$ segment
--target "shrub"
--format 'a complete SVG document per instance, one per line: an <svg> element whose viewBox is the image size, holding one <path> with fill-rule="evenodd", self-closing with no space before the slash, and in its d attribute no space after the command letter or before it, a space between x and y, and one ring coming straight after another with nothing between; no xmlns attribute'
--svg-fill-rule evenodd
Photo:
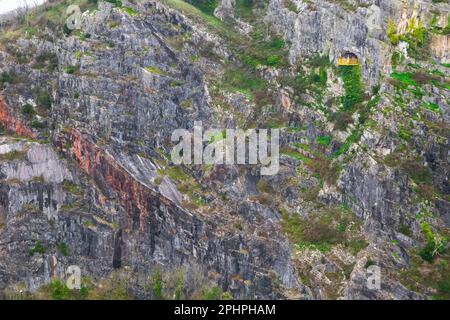
<svg viewBox="0 0 450 320"><path fill-rule="evenodd" d="M437 113L441 113L441 110L438 104L434 103L426 103L422 104L422 107L426 109L430 110Z"/></svg>
<svg viewBox="0 0 450 320"><path fill-rule="evenodd" d="M436 255L444 253L446 249L448 242L448 238L442 236L434 233L428 223L425 222L421 224L422 232L425 234L427 241L426 245L420 250L419 254L425 261L432 262Z"/></svg>
<svg viewBox="0 0 450 320"><path fill-rule="evenodd" d="M270 45L269 43L270 48L278 50L283 49L285 45L285 41L281 38L275 38L271 40Z"/></svg>
<svg viewBox="0 0 450 320"><path fill-rule="evenodd" d="M65 68L64 67L64 72L68 74L74 74L78 72L80 68L79 66L69 66Z"/></svg>
<svg viewBox="0 0 450 320"><path fill-rule="evenodd" d="M390 19L388 22L387 33L388 37L393 45L397 45L399 42L399 37L397 34L397 26L394 21Z"/></svg>
<svg viewBox="0 0 450 320"><path fill-rule="evenodd" d="M413 236L412 235L412 230L406 225L402 224L399 229L400 233L401 233L409 237Z"/></svg>
<svg viewBox="0 0 450 320"><path fill-rule="evenodd" d="M151 279L152 285L152 290L153 298L157 300L163 300L164 298L164 282L162 277L161 270L157 267Z"/></svg>
<svg viewBox="0 0 450 320"><path fill-rule="evenodd" d="M440 293L441 294L450 295L450 276L447 275L447 278L440 281L439 280L438 286Z"/></svg>
<svg viewBox="0 0 450 320"><path fill-rule="evenodd" d="M46 250L40 241L37 241L32 249L30 249L29 254L31 256L33 256L35 253L44 254Z"/></svg>
<svg viewBox="0 0 450 320"><path fill-rule="evenodd" d="M37 120L33 120L31 124L31 127L35 129L44 129L46 126L45 122L41 122Z"/></svg>
<svg viewBox="0 0 450 320"><path fill-rule="evenodd" d="M201 294L200 299L205 300L229 300L233 299L231 293L227 292L223 292L223 290L218 286L214 286L209 288L205 286L202 290Z"/></svg>
<svg viewBox="0 0 450 320"><path fill-rule="evenodd" d="M410 141L412 138L412 134L403 127L400 127L399 132L399 134L398 134L400 138L406 141Z"/></svg>
<svg viewBox="0 0 450 320"><path fill-rule="evenodd" d="M9 73L3 72L0 77L0 82L3 86L4 83L12 83L13 81L13 76Z"/></svg>
<svg viewBox="0 0 450 320"><path fill-rule="evenodd" d="M266 63L265 64L269 66L274 66L274 67L278 66L282 64L282 58L280 56L272 55L266 59Z"/></svg>
<svg viewBox="0 0 450 320"><path fill-rule="evenodd" d="M329 136L321 136L317 137L317 143L325 146L329 146L331 142L332 138Z"/></svg>
<svg viewBox="0 0 450 320"><path fill-rule="evenodd" d="M66 284L61 282L60 280L55 280L54 282L50 283L50 286L52 294L52 299L55 300L68 300L70 297L70 291Z"/></svg>
<svg viewBox="0 0 450 320"><path fill-rule="evenodd" d="M70 253L69 247L68 247L66 243L62 242L59 242L57 248L60 253L64 256L68 256Z"/></svg>
<svg viewBox="0 0 450 320"><path fill-rule="evenodd" d="M26 104L22 106L21 111L22 114L27 116L30 117L34 116L36 113L33 106L29 104Z"/></svg>

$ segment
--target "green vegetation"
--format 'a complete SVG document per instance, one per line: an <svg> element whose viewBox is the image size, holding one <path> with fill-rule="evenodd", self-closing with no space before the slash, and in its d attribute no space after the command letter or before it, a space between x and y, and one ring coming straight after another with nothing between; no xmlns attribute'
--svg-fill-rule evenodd
<svg viewBox="0 0 450 320"><path fill-rule="evenodd" d="M52 98L49 92L44 90L41 90L36 93L37 97L37 102L39 107L41 107L45 109L51 109L52 103Z"/></svg>
<svg viewBox="0 0 450 320"><path fill-rule="evenodd" d="M3 88L4 84L7 83L14 83L14 75L10 73L4 72L0 75L0 88Z"/></svg>
<svg viewBox="0 0 450 320"><path fill-rule="evenodd" d="M150 66L145 68L147 71L152 73L155 74L163 76L168 76L168 73L158 68L153 66Z"/></svg>
<svg viewBox="0 0 450 320"><path fill-rule="evenodd" d="M343 154L344 154L350 149L351 145L359 141L361 136L361 132L356 130L351 133L351 134L346 140L342 146L341 146L334 152L333 157L338 157Z"/></svg>
<svg viewBox="0 0 450 320"><path fill-rule="evenodd" d="M65 68L64 67L64 72L68 74L77 74L79 72L80 68L79 66L69 66Z"/></svg>
<svg viewBox="0 0 450 320"><path fill-rule="evenodd" d="M332 137L330 136L318 136L317 139L317 143L324 146L329 146L332 140Z"/></svg>
<svg viewBox="0 0 450 320"><path fill-rule="evenodd" d="M135 17L139 15L139 13L134 9L130 7L121 7L120 10L127 13L129 15L133 17Z"/></svg>
<svg viewBox="0 0 450 320"><path fill-rule="evenodd" d="M399 42L400 38L397 34L397 26L395 22L393 20L389 19L388 23L387 32L388 37L393 45L397 45Z"/></svg>
<svg viewBox="0 0 450 320"><path fill-rule="evenodd" d="M446 250L447 245L450 240L446 237L442 236L439 234L433 232L430 225L424 221L421 225L422 230L427 240L426 246L422 248L419 253L423 260L430 262L432 262L436 255L443 254Z"/></svg>
<svg viewBox="0 0 450 320"><path fill-rule="evenodd" d="M46 128L46 124L47 123L43 122L37 120L33 120L31 123L31 127L34 129L38 129L37 130Z"/></svg>
<svg viewBox="0 0 450 320"><path fill-rule="evenodd" d="M413 236L411 228L408 226L404 224L402 224L399 229L400 233L401 233L409 237Z"/></svg>
<svg viewBox="0 0 450 320"><path fill-rule="evenodd" d="M183 100L180 104L180 106L184 109L188 109L192 108L192 100L190 99L186 99L188 100Z"/></svg>
<svg viewBox="0 0 450 320"><path fill-rule="evenodd" d="M289 10L295 13L299 13L299 10L296 4L290 0L284 0L283 2L285 7Z"/></svg>
<svg viewBox="0 0 450 320"><path fill-rule="evenodd" d="M391 74L391 76L392 78L397 80L399 81L406 86L417 86L417 82L414 80L413 75L413 74L409 72L403 73L399 73L395 72Z"/></svg>
<svg viewBox="0 0 450 320"><path fill-rule="evenodd" d="M441 72L436 70L431 71L423 69L419 69L421 67L409 65L414 70L407 72L400 73L398 72L391 73L391 77L388 81L397 88L398 92L400 93L406 90L410 92L417 98L421 98L425 95L423 86L427 84L432 85L436 87L445 89L448 85L446 81L446 77L441 75ZM402 101L399 102L403 103Z"/></svg>
<svg viewBox="0 0 450 320"><path fill-rule="evenodd" d="M24 36L27 38L35 37L44 39L48 36L45 30L46 27L50 27L55 30L63 32L63 28L58 26L64 26L65 33L70 35L70 31L65 24L67 16L66 11L69 5L78 5L82 11L97 9L97 0L52 0L47 3L36 7L28 11L26 15L20 17L12 23L6 24L0 35L0 42L5 43L9 41L17 39Z"/></svg>
<svg viewBox="0 0 450 320"><path fill-rule="evenodd" d="M160 267L156 267L153 271L152 275L149 278L149 282L143 287L151 293L152 299L159 300L172 299L177 300L184 299L187 297L191 297L195 299L206 299L210 300L221 299L223 300L232 298L231 294L227 292L223 292L219 287L210 283L202 285L200 288L192 288L190 283L186 283L185 274L185 270L181 269L167 270L163 272Z"/></svg>
<svg viewBox="0 0 450 320"><path fill-rule="evenodd" d="M443 274L443 276L444 278L439 281L438 284L438 294L435 296L433 297L437 300L449 300L450 298L450 276L448 272L447 274Z"/></svg>
<svg viewBox="0 0 450 320"><path fill-rule="evenodd" d="M358 64L358 66L340 66L341 76L344 82L345 96L342 98L343 108L344 111L354 111L358 104L363 101L364 93L361 80L361 68Z"/></svg>
<svg viewBox="0 0 450 320"><path fill-rule="evenodd" d="M166 175L170 177L173 181L177 182L177 189L184 194L189 195L190 202L184 202L183 204L187 208L191 210L195 210L205 205L206 203L202 195L203 194L201 186L195 179L185 172L182 168L178 166L174 166L163 169L158 170L158 175Z"/></svg>
<svg viewBox="0 0 450 320"><path fill-rule="evenodd" d="M329 159L324 155L322 153L316 152L311 156L306 156L293 149L290 147L285 147L280 150L280 153L301 161L313 174L313 175L321 180L333 185L335 184L339 175L339 168Z"/></svg>
<svg viewBox="0 0 450 320"><path fill-rule="evenodd" d="M370 109L380 100L369 101L364 109L363 103L364 99L364 92L363 85L361 81L361 68L358 64L357 66L340 66L339 71L344 83L345 95L341 98L342 108L328 117L334 124L335 129L340 130L346 130L349 124L354 122L352 115L356 112L360 112L360 125L364 124L367 119Z"/></svg>
<svg viewBox="0 0 450 320"><path fill-rule="evenodd" d="M30 296L31 299L59 300L83 300L87 299L90 293L90 288L84 284L82 284L80 290L70 290L62 280L56 279L51 282L47 284L42 287L35 293Z"/></svg>
<svg viewBox="0 0 450 320"><path fill-rule="evenodd" d="M15 150L2 154L0 154L0 161L6 161L10 162L11 161L22 160L24 159L26 155L26 151L22 151Z"/></svg>
<svg viewBox="0 0 450 320"><path fill-rule="evenodd" d="M435 291L431 298L435 300L450 300L450 294L449 286L450 282L450 257L447 255L436 256L431 262L425 261L414 253L413 252L410 261L410 266L408 269L401 271L401 283L411 290L416 292L423 293L425 288L433 288Z"/></svg>
<svg viewBox="0 0 450 320"><path fill-rule="evenodd" d="M213 14L218 5L218 1L216 0L186 0L186 1L202 11L208 14Z"/></svg>
<svg viewBox="0 0 450 320"><path fill-rule="evenodd" d="M282 67L285 63L284 59L286 55L286 51L284 50L285 44L283 39L275 37L269 42L265 40L266 37L264 33L259 30L255 30L251 35L253 40L244 49L245 53L240 55L241 60L245 62L250 69L254 69L261 65L264 65L274 67Z"/></svg>
<svg viewBox="0 0 450 320"><path fill-rule="evenodd" d="M51 292L52 292L52 299L55 300L68 300L70 295L70 291L65 283L63 283L59 280L55 280L49 284Z"/></svg>
<svg viewBox="0 0 450 320"><path fill-rule="evenodd" d="M408 130L401 126L399 129L399 138L400 138L408 142L412 139L412 133L408 131Z"/></svg>
<svg viewBox="0 0 450 320"><path fill-rule="evenodd" d="M232 300L232 295L228 292L224 292L221 288L217 286L212 286L214 287L208 288L206 287L202 290L200 298L202 300Z"/></svg>
<svg viewBox="0 0 450 320"><path fill-rule="evenodd" d="M414 159L410 158L411 159L407 159L400 163L402 170L417 184L432 184L432 173L430 168L421 164L421 163L418 159Z"/></svg>
<svg viewBox="0 0 450 320"><path fill-rule="evenodd" d="M328 68L332 67L327 55L317 55L308 60L301 62L301 65L297 69L297 73L293 82L291 78L285 79L281 79L283 84L293 88L297 100L301 101L301 95L309 92L314 94L319 102L321 102L323 94L326 88L328 76Z"/></svg>
<svg viewBox="0 0 450 320"><path fill-rule="evenodd" d="M163 300L164 298L164 293L163 295L164 288L164 284L160 268L156 268L151 280L152 285L152 289L153 299L158 300Z"/></svg>
<svg viewBox="0 0 450 320"><path fill-rule="evenodd" d="M250 101L256 96L260 96L259 93L263 95L266 93L268 84L265 80L255 75L255 73L249 70L241 70L235 67L230 66L226 70L222 81L225 89L234 92L241 92L245 94Z"/></svg>
<svg viewBox="0 0 450 320"><path fill-rule="evenodd" d="M191 19L201 23L207 27L211 32L218 34L221 38L225 40L227 48L233 52L240 62L239 66L234 63L219 61L225 66L225 73L223 78L216 80L216 87L220 89L213 93L216 99L222 99L223 91L236 92L241 92L245 94L248 100L254 101L258 108L273 104L267 81L260 76L259 66L269 66L278 68L285 65L287 53L283 39L277 37L269 33L266 25L262 24L254 18L252 7L254 2L248 0L238 1L236 4L236 11L238 15L242 15L242 18L252 24L253 28L252 32L249 34L250 38L242 36L236 29L236 25L228 21L222 22L211 14L212 10L201 10L185 2L178 0L164 0L168 5L180 11ZM208 54L212 59L217 58L210 48L205 48L202 49L204 55ZM199 2L195 6L200 7Z"/></svg>
<svg viewBox="0 0 450 320"><path fill-rule="evenodd" d="M77 185L67 180L64 180L63 183L63 189L68 192L72 193L72 194L80 196L84 194L83 190Z"/></svg>
<svg viewBox="0 0 450 320"><path fill-rule="evenodd" d="M37 253L40 254L44 254L46 252L45 248L40 241L36 241L35 245L29 250L29 255L32 256Z"/></svg>
<svg viewBox="0 0 450 320"><path fill-rule="evenodd" d="M437 113L441 114L442 112L438 104L434 103L423 103L422 106L424 108L434 112Z"/></svg>
<svg viewBox="0 0 450 320"><path fill-rule="evenodd" d="M119 7L119 8L123 6L121 5L123 5L121 0L103 0L110 3L111 3L115 5L115 7ZM95 0L88 0L91 2L96 3L99 1Z"/></svg>
<svg viewBox="0 0 450 320"><path fill-rule="evenodd" d="M393 20L388 20L387 34L390 41L395 47L400 41L404 41L408 43L408 54L413 57L417 59L427 59L427 53L428 51L427 46L429 39L428 31L423 25L422 21L418 21L415 19L411 19L408 24L408 29L407 27L406 33L401 35L397 34L397 26Z"/></svg>
<svg viewBox="0 0 450 320"><path fill-rule="evenodd" d="M335 209L330 208L305 218L297 214L294 214L290 216L286 213L283 214L281 224L283 230L297 249L302 250L308 248L316 249L326 253L330 250L331 246L342 244L355 254L362 249L367 246L366 241L355 234L360 226L355 217L348 211L337 208Z"/></svg>
<svg viewBox="0 0 450 320"><path fill-rule="evenodd" d="M59 242L57 247L58 251L59 252L64 256L69 256L70 254L70 250L66 243L62 242Z"/></svg>
<svg viewBox="0 0 450 320"><path fill-rule="evenodd" d="M21 111L22 114L30 118L34 116L36 113L36 112L33 106L29 104L26 104L22 106Z"/></svg>

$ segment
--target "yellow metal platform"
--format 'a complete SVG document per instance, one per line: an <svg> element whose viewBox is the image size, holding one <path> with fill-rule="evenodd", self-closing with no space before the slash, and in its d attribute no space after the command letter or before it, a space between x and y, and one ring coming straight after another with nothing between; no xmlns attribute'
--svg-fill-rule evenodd
<svg viewBox="0 0 450 320"><path fill-rule="evenodd" d="M338 65L341 66L352 66L359 65L359 60L356 58L352 58L340 57L338 60Z"/></svg>

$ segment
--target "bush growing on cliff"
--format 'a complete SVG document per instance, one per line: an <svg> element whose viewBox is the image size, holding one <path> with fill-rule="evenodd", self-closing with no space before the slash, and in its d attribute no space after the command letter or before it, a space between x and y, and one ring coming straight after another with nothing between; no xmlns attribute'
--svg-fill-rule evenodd
<svg viewBox="0 0 450 320"><path fill-rule="evenodd" d="M70 254L70 250L66 243L62 242L59 242L57 247L58 251L59 252L64 256L68 256Z"/></svg>
<svg viewBox="0 0 450 320"><path fill-rule="evenodd" d="M12 72L3 72L0 76L0 89L4 88L6 83L10 84L14 84L20 82L21 78L14 73Z"/></svg>
<svg viewBox="0 0 450 320"><path fill-rule="evenodd" d="M419 254L425 261L432 262L436 255L443 254L446 250L447 245L449 241L449 239L438 234L433 232L430 225L424 221L421 225L422 231L425 235L427 242L425 246L420 250Z"/></svg>
<svg viewBox="0 0 450 320"><path fill-rule="evenodd" d="M35 253L44 254L46 250L40 241L37 241L33 247L34 248L30 249L29 254L31 256L33 256Z"/></svg>
<svg viewBox="0 0 450 320"><path fill-rule="evenodd" d="M11 83L13 78L12 78L11 74L4 72L3 72L0 77L0 83L2 84L7 83Z"/></svg>
<svg viewBox="0 0 450 320"><path fill-rule="evenodd" d="M399 42L400 38L397 34L397 26L394 21L390 19L388 22L387 33L388 37L393 45L397 45Z"/></svg>
<svg viewBox="0 0 450 320"><path fill-rule="evenodd" d="M64 67L64 72L68 74L75 74L79 72L80 67L78 66L69 66L65 68Z"/></svg>
<svg viewBox="0 0 450 320"><path fill-rule="evenodd" d="M186 0L186 1L199 9L204 12L209 14L213 14L218 5L218 1L216 0Z"/></svg>
<svg viewBox="0 0 450 320"><path fill-rule="evenodd" d="M22 106L21 111L22 114L31 118L32 117L36 114L36 111L35 111L33 106L29 104L26 104Z"/></svg>

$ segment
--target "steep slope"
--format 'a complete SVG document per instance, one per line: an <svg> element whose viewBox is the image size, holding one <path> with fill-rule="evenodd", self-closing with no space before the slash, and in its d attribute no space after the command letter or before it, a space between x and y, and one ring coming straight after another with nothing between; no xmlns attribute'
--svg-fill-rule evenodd
<svg viewBox="0 0 450 320"><path fill-rule="evenodd" d="M450 217L448 180L449 110L448 4L429 1L222 1L216 9L211 1L192 2L197 8L180 0L116 2L75 1L86 11L80 31L68 31L62 14L69 2L63 0L37 9L29 26L15 25L3 27L0 51L0 119L5 135L1 143L0 286L9 297L24 289L39 297L55 290L55 278L63 278L68 265L80 265L90 297L105 294L97 283L108 280L120 297L152 298L193 297L359 299L397 299L448 298L448 242ZM280 172L273 176L261 176L259 166L176 166L170 161L171 133L178 128L192 129L195 121L202 121L205 127L230 128L279 128L281 132ZM367 268L374 265L381 267L381 290L367 288ZM339 58L348 51L357 56L357 66L338 66ZM154 289L157 281L166 284L162 293Z"/></svg>

